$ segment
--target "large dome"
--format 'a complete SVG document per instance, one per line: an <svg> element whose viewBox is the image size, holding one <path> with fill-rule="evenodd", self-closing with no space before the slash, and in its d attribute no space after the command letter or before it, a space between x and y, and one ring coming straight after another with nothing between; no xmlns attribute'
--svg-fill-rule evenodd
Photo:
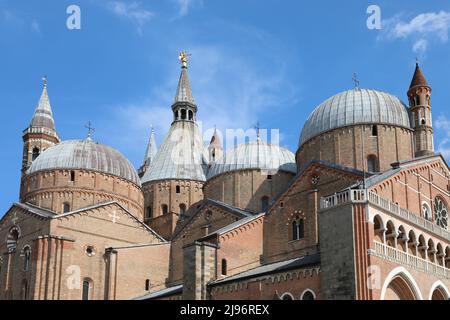
<svg viewBox="0 0 450 320"><path fill-rule="evenodd" d="M27 173L30 174L40 171L58 169L80 169L97 171L117 176L132 182L140 186L140 180L136 171L132 164L118 151L110 147L93 142L90 138L85 140L75 140L65 141L50 148L41 153L32 164Z"/></svg>
<svg viewBox="0 0 450 320"><path fill-rule="evenodd" d="M303 128L300 138L299 146L316 136L322 133L339 128L359 124L385 124L403 127L410 128L410 122L408 112L406 106L396 97L387 93L374 90L364 89L354 89L337 94L325 101L316 108L309 117Z"/></svg>
<svg viewBox="0 0 450 320"><path fill-rule="evenodd" d="M248 169L256 169L272 171L281 170L296 173L295 155L290 151L277 145L269 144L262 142L251 142L249 143L242 144L227 152L223 160L218 163L213 164L208 172L208 179L210 179L221 174L232 171Z"/></svg>

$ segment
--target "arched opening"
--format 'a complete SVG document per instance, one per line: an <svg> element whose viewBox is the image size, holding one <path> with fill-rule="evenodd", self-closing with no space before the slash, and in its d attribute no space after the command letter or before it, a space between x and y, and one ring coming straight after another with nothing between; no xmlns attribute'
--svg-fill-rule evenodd
<svg viewBox="0 0 450 320"><path fill-rule="evenodd" d="M441 266L445 267L445 253L443 247L441 243L438 243L436 247L436 262Z"/></svg>
<svg viewBox="0 0 450 320"><path fill-rule="evenodd" d="M222 259L221 264L221 274L224 276L228 275L227 274L227 261L226 259Z"/></svg>
<svg viewBox="0 0 450 320"><path fill-rule="evenodd" d="M408 235L408 253L413 255L416 256L417 254L417 245L418 245L417 241L416 236L413 230L410 230L409 234Z"/></svg>
<svg viewBox="0 0 450 320"><path fill-rule="evenodd" d="M70 212L71 208L69 202L68 204L67 202L63 204L63 213L67 213Z"/></svg>
<svg viewBox="0 0 450 320"><path fill-rule="evenodd" d="M146 214L146 215L148 219L152 218L153 214L152 213L152 208L151 206L147 207Z"/></svg>
<svg viewBox="0 0 450 320"><path fill-rule="evenodd" d="M186 213L186 205L184 204L180 204L179 208L180 210L180 217L184 218L184 217Z"/></svg>
<svg viewBox="0 0 450 320"><path fill-rule="evenodd" d="M13 227L9 232L7 238L7 244L8 252L12 253L16 251L18 239L20 235L19 230L17 227Z"/></svg>
<svg viewBox="0 0 450 320"><path fill-rule="evenodd" d="M70 174L70 180L71 182L75 182L75 171L71 171Z"/></svg>
<svg viewBox="0 0 450 320"><path fill-rule="evenodd" d="M376 156L374 155L369 155L367 161L367 169L368 171L373 173L378 172L378 160Z"/></svg>
<svg viewBox="0 0 450 320"><path fill-rule="evenodd" d="M162 213L162 215L164 215L168 214L168 206L165 204L164 203L161 207Z"/></svg>
<svg viewBox="0 0 450 320"><path fill-rule="evenodd" d="M448 300L448 298L446 298L446 295L444 291L440 288L436 288L433 292L432 295L431 300Z"/></svg>
<svg viewBox="0 0 450 320"><path fill-rule="evenodd" d="M26 246L23 250L23 259L24 257L23 271L25 271L25 272L29 270L31 257L31 248L28 246Z"/></svg>
<svg viewBox="0 0 450 320"><path fill-rule="evenodd" d="M395 247L396 238L397 236L395 227L392 221L388 221L387 224L386 239L386 243L388 246Z"/></svg>
<svg viewBox="0 0 450 320"><path fill-rule="evenodd" d="M419 298L415 295L414 291L408 281L401 275L397 275L392 279L387 287L384 298L386 300L416 300Z"/></svg>
<svg viewBox="0 0 450 320"><path fill-rule="evenodd" d="M176 194L180 194L181 192L181 188L178 184L176 187Z"/></svg>
<svg viewBox="0 0 450 320"><path fill-rule="evenodd" d="M373 137L377 137L378 135L378 127L375 125L373 125L372 128L372 135Z"/></svg>
<svg viewBox="0 0 450 320"><path fill-rule="evenodd" d="M301 296L300 300L316 300L316 296L314 292L312 290L308 289L306 289Z"/></svg>
<svg viewBox="0 0 450 320"><path fill-rule="evenodd" d="M429 261L434 263L436 259L436 248L433 240L431 239L429 239L428 244L428 248L427 252L428 258Z"/></svg>
<svg viewBox="0 0 450 320"><path fill-rule="evenodd" d="M304 219L302 219L298 217L296 217L292 224L292 232L293 236L292 239L295 240L300 240L304 238Z"/></svg>
<svg viewBox="0 0 450 320"><path fill-rule="evenodd" d="M397 239L397 249L407 252L407 244L408 238L404 227L403 226L399 226L397 234L398 234Z"/></svg>
<svg viewBox="0 0 450 320"><path fill-rule="evenodd" d="M34 149L33 147L32 154L32 161L34 161L40 154L40 149L36 147Z"/></svg>
<svg viewBox="0 0 450 320"><path fill-rule="evenodd" d="M432 214L430 206L425 202L423 202L422 205L422 212L423 218L424 218L430 221L432 220Z"/></svg>
<svg viewBox="0 0 450 320"><path fill-rule="evenodd" d="M146 279L145 284L145 291L149 291L150 289L150 279Z"/></svg>
<svg viewBox="0 0 450 320"><path fill-rule="evenodd" d="M269 208L269 197L265 196L263 198L262 196L261 203L261 211L263 212L267 212Z"/></svg>
<svg viewBox="0 0 450 320"><path fill-rule="evenodd" d="M186 120L187 114L186 115L186 111L187 110L183 109L181 111L181 118L182 120Z"/></svg>
<svg viewBox="0 0 450 320"><path fill-rule="evenodd" d="M294 300L294 298L292 294L288 293L284 293L281 297L281 300Z"/></svg>
<svg viewBox="0 0 450 320"><path fill-rule="evenodd" d="M385 229L381 217L378 215L374 217L374 240L380 242L380 243L384 243L384 235Z"/></svg>
<svg viewBox="0 0 450 320"><path fill-rule="evenodd" d="M193 111L189 110L188 115L188 119L191 121L193 121Z"/></svg>
<svg viewBox="0 0 450 320"><path fill-rule="evenodd" d="M83 280L82 291L82 300L91 300L92 298L92 294L93 282L91 279L87 279L87 278Z"/></svg>
<svg viewBox="0 0 450 320"><path fill-rule="evenodd" d="M445 264L445 267L450 269L450 247L446 247L445 252L445 256L444 260Z"/></svg>
<svg viewBox="0 0 450 320"><path fill-rule="evenodd" d="M426 259L426 252L428 248L427 244L426 243L425 239L422 235L419 236L418 251L419 257L423 259Z"/></svg>

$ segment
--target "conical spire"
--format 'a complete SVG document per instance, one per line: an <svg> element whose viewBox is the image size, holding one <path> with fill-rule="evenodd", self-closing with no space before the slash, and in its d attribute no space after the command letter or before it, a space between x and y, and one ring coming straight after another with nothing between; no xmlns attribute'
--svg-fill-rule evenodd
<svg viewBox="0 0 450 320"><path fill-rule="evenodd" d="M415 87L429 87L429 86L419 66L419 64L417 61L415 71L413 78L411 82L410 89L414 88Z"/></svg>
<svg viewBox="0 0 450 320"><path fill-rule="evenodd" d="M150 165L157 153L157 148L154 134L154 130L152 126L151 129L151 133L146 151L144 159L144 165Z"/></svg>
<svg viewBox="0 0 450 320"><path fill-rule="evenodd" d="M195 104L195 102L191 89L189 81L187 72L187 68L188 54L184 52L181 52L179 58L182 64L182 69L177 89L174 103L185 102L187 102L193 104Z"/></svg>
<svg viewBox="0 0 450 320"><path fill-rule="evenodd" d="M220 147L222 146L220 138L217 132L217 130L215 127L213 135L211 139L210 144L212 146Z"/></svg>
<svg viewBox="0 0 450 320"><path fill-rule="evenodd" d="M32 119L30 125L31 128L46 128L51 130L56 131L50 101L48 96L47 87L47 77L43 77L43 90L39 101Z"/></svg>

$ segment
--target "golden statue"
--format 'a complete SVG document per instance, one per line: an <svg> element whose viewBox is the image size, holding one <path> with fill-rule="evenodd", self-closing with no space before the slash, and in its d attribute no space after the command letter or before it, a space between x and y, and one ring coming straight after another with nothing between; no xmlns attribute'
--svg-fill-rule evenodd
<svg viewBox="0 0 450 320"><path fill-rule="evenodd" d="M184 51L182 51L181 53L180 51L179 58L180 62L181 61L183 69L184 68L188 67L187 66L188 59L191 55Z"/></svg>

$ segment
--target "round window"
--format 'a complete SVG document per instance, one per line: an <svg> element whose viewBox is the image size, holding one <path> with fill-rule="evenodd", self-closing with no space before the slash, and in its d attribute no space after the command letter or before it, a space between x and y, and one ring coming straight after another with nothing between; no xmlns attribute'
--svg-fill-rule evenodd
<svg viewBox="0 0 450 320"><path fill-rule="evenodd" d="M94 255L95 255L95 248L92 246L87 246L85 250L85 253L90 257Z"/></svg>
<svg viewBox="0 0 450 320"><path fill-rule="evenodd" d="M441 227L445 229L447 229L448 225L448 209L444 202L440 197L436 197L434 201L434 211L436 224Z"/></svg>

